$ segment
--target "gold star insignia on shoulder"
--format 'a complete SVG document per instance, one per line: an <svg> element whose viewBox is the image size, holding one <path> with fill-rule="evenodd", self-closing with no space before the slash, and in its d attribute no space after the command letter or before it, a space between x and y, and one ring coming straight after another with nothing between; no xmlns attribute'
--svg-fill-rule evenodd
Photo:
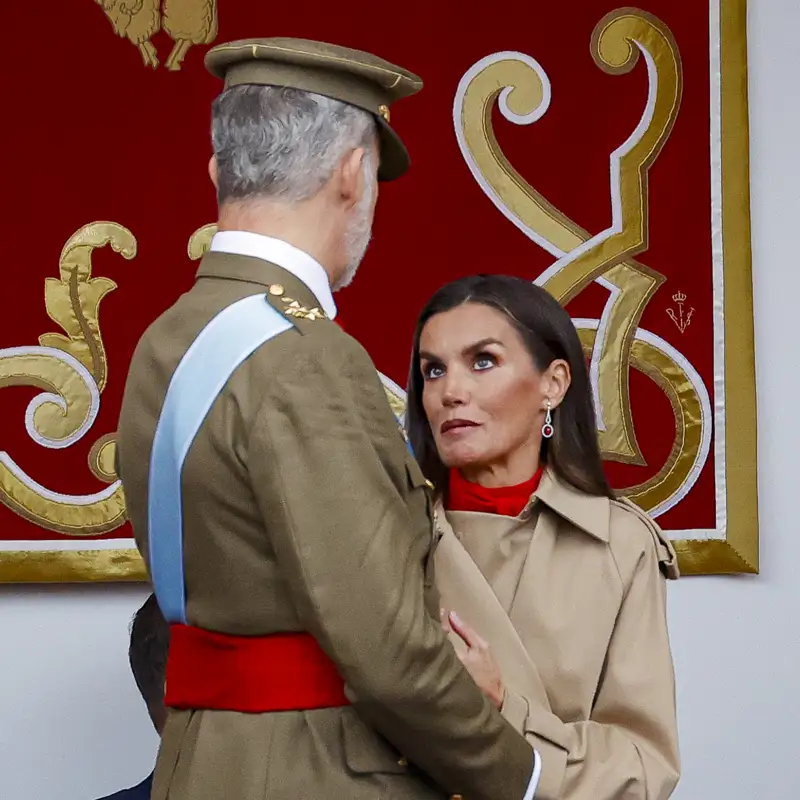
<svg viewBox="0 0 800 800"><path fill-rule="evenodd" d="M327 319L327 315L318 307L309 308L301 305L298 301L286 296L282 296L281 301L288 306L284 309L284 313L288 316L301 319L306 319L310 321L314 321L322 319Z"/></svg>

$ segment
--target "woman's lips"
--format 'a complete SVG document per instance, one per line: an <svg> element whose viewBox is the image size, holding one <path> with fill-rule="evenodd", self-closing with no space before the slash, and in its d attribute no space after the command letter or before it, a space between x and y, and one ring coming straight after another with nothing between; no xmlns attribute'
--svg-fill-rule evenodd
<svg viewBox="0 0 800 800"><path fill-rule="evenodd" d="M461 419L446 420L441 426L440 431L442 435L448 434L453 435L459 434L479 426L479 424L473 421Z"/></svg>

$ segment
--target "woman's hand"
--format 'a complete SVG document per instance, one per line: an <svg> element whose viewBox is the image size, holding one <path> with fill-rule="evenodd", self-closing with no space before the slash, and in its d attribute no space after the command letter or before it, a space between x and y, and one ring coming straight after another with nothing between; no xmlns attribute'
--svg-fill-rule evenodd
<svg viewBox="0 0 800 800"><path fill-rule="evenodd" d="M464 642L467 646L467 652L463 654L458 654L461 661L477 685L499 710L502 706L505 695L505 688L500 671L492 655L488 643L484 640L454 612L447 614L443 612L442 617L443 628L447 631L453 630Z"/></svg>

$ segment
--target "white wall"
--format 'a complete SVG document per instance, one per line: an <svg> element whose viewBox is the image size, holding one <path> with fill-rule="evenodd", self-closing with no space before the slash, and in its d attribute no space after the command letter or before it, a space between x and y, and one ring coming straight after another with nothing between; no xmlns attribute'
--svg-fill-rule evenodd
<svg viewBox="0 0 800 800"><path fill-rule="evenodd" d="M140 586L90 586L86 587L0 587L0 797L4 800L91 800L140 782L152 768L158 740L130 672L127 659L129 621L148 593Z"/></svg>
<svg viewBox="0 0 800 800"><path fill-rule="evenodd" d="M794 504L799 491L800 420L796 411L800 388L797 346L793 338L800 300L800 253L793 241L800 219L800 53L795 36L800 29L799 0L751 0L749 21L752 201L756 333L759 398L759 484L762 544L762 574L756 578L688 578L672 588L670 610L677 671L684 777L676 796L679 800L772 800L796 796L800 780L796 718L800 719L800 541ZM127 623L145 594L141 588L100 586L81 588L0 587L0 796L6 800L89 800L139 781L151 768L156 740L126 665Z"/></svg>

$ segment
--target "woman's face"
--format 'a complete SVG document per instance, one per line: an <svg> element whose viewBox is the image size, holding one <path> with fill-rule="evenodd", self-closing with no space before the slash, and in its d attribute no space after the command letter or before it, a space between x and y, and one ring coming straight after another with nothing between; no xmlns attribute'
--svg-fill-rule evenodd
<svg viewBox="0 0 800 800"><path fill-rule="evenodd" d="M481 303L467 303L431 317L422 330L420 340L420 367L424 379L423 405L442 462L448 467L459 469L468 476L498 467L521 473L513 479L526 480L538 465L542 426L548 389L552 388L549 374L538 371L519 333L503 313Z"/></svg>

